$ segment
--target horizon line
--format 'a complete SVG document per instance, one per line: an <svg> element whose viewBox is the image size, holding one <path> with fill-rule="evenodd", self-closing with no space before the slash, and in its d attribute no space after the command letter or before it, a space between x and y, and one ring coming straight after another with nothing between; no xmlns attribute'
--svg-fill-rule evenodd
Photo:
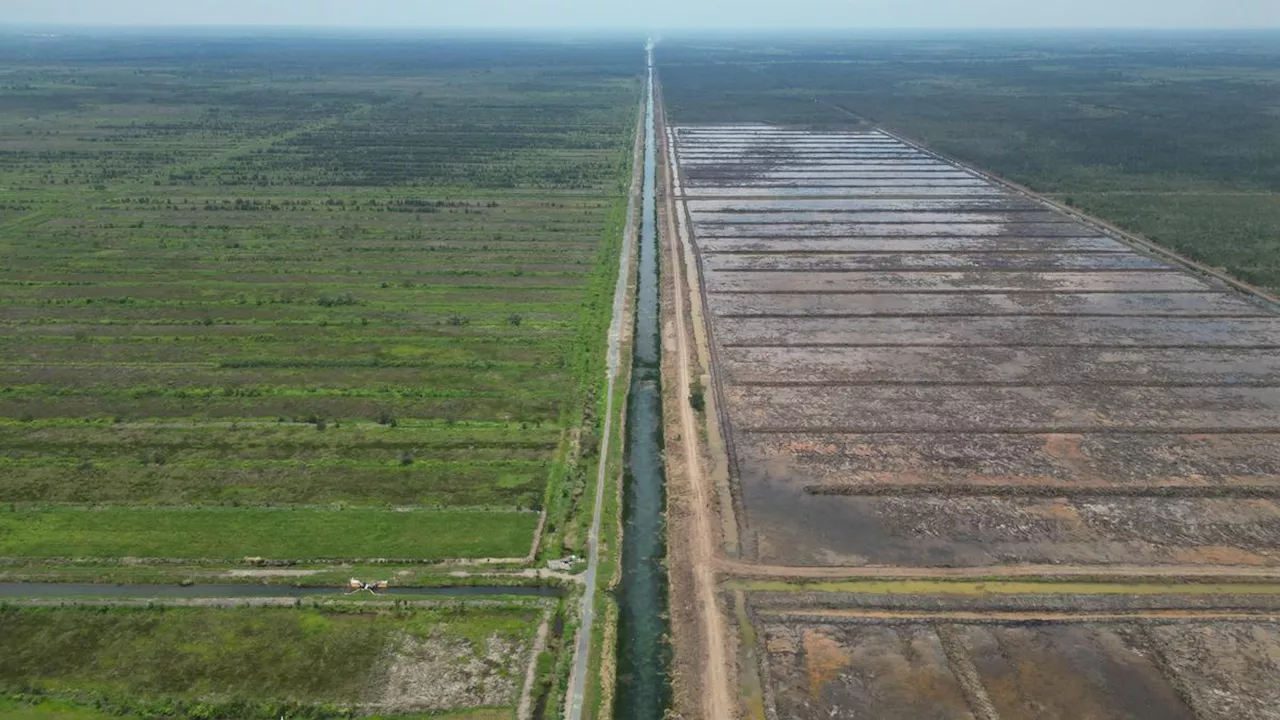
<svg viewBox="0 0 1280 720"><path fill-rule="evenodd" d="M130 23L0 22L0 30L64 29L69 30L168 30L328 31L346 34L371 31L404 34L419 32L599 32L649 34L694 32L767 34L772 35L795 33L822 34L826 35L855 32L980 33L1136 32L1143 33L1198 32L1267 33L1280 31L1280 24L1272 26L1143 26L1110 25L1036 26L970 26L852 25L836 27L828 26L679 26L659 27L632 25L541 25L527 26L461 25L421 26L321 24L272 24L168 23L164 24Z"/></svg>

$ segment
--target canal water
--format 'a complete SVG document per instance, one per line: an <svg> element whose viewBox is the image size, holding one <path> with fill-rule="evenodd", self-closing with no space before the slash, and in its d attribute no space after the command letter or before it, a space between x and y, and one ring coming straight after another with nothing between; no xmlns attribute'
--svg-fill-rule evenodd
<svg viewBox="0 0 1280 720"><path fill-rule="evenodd" d="M649 50L645 128L643 188L632 370L626 418L626 466L623 503L622 577L617 596L620 609L618 652L618 681L614 717L618 720L661 720L669 703L670 691L667 672L670 651L667 639L667 582L664 539L665 481L663 465L663 430L660 370L659 252L656 229L656 153L652 45Z"/></svg>

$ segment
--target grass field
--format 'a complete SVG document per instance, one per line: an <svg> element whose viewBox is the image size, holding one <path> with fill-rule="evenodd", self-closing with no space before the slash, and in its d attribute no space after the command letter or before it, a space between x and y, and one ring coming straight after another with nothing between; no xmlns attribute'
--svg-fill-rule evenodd
<svg viewBox="0 0 1280 720"><path fill-rule="evenodd" d="M132 717L108 714L104 712L61 701L37 700L30 702L21 702L14 700L0 699L0 710L4 717L14 720L106 720L110 718L124 718L124 720L136 720L137 716Z"/></svg>
<svg viewBox="0 0 1280 720"><path fill-rule="evenodd" d="M1280 36L1273 32L1233 33L1083 33L1047 35L902 35L763 40L667 41L659 54L666 101L674 123L765 122L821 127L844 127L877 123L920 140L937 149L1064 201L1254 284L1280 292Z"/></svg>
<svg viewBox="0 0 1280 720"><path fill-rule="evenodd" d="M88 510L69 508L0 512L0 556L36 559L86 558L179 558L230 560L252 557L297 560L338 560L352 558L386 558L408 560L436 560L460 557L522 558L527 554L538 518L534 512L416 510L393 512L368 508L325 510L306 508L156 508L106 507Z"/></svg>
<svg viewBox="0 0 1280 720"><path fill-rule="evenodd" d="M0 659L0 692L8 693L5 717L96 719L95 707L113 716L218 718L376 716L415 717L422 713L489 708L499 717L509 717L517 702L540 612L535 606L386 609L342 608L0 608L0 632L6 639L6 651ZM445 717L486 717L467 713Z"/></svg>
<svg viewBox="0 0 1280 720"><path fill-rule="evenodd" d="M632 44L567 44L528 41L211 39L198 45L157 35L127 41L110 37L8 38L0 52L0 257L0 504L0 558L99 557L524 557L541 511L547 511L545 554L556 555L580 540L569 533L595 446L597 388L625 204L642 55Z"/></svg>

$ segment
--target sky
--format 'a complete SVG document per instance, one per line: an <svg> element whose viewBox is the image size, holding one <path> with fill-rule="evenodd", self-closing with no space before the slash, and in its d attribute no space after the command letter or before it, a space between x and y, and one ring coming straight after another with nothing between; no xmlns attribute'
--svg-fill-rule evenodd
<svg viewBox="0 0 1280 720"><path fill-rule="evenodd" d="M773 0L769 3L758 0L0 0L0 24L167 26L181 25L424 28L550 29L554 28L673 29L679 28L768 29L809 28L945 28L964 29L1035 28L1280 28L1280 0Z"/></svg>

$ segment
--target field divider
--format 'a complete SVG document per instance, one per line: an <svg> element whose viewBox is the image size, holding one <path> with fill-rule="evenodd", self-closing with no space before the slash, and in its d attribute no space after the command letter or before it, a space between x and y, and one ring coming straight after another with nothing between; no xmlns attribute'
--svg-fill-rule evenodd
<svg viewBox="0 0 1280 720"><path fill-rule="evenodd" d="M935 289L840 290L836 289L809 290L805 289L762 290L746 289L707 290L707 295L847 295L854 296L869 295L981 295L1111 295L1122 294L1113 289L1094 290L1082 289L1016 289L994 288L941 288ZM1134 292L1142 294L1176 295L1181 294L1213 294L1206 289L1143 289ZM956 272L973 272L957 269Z"/></svg>
<svg viewBox="0 0 1280 720"><path fill-rule="evenodd" d="M1206 382L1102 380L1069 382L1024 380L995 381L909 380L878 379L874 380L736 380L734 385L748 387L1000 387L1021 388L1026 387L1049 388L1088 387L1107 388L1114 387L1135 388L1215 388L1228 387L1275 388L1280 387L1280 381Z"/></svg>
<svg viewBox="0 0 1280 720"><path fill-rule="evenodd" d="M834 343L724 343L722 347L731 348L893 348L920 347L979 348L1087 348L1117 350L1139 350L1143 349L1172 350L1186 349L1190 350L1221 349L1269 351L1280 351L1280 345L1272 344L1242 344L1236 345L1214 344L1147 344L1133 343L1129 344L1117 343L966 343L930 342L882 343L832 342Z"/></svg>
<svg viewBox="0 0 1280 720"><path fill-rule="evenodd" d="M715 274L790 273L801 273L810 274L816 272L827 274L873 274L891 272L932 273L950 273L974 271L993 274L1006 273L1039 273L1043 274L1064 273L1169 273L1171 269L1163 267L1083 267L1065 268L1060 266L998 267L971 268L954 266L888 266L890 267L844 268L811 267L795 268L780 267L744 268L721 268L712 270ZM803 256L811 253L794 253L793 256Z"/></svg>
<svg viewBox="0 0 1280 720"><path fill-rule="evenodd" d="M1240 622L1244 623L1273 622L1280 620L1280 611L1239 611L1215 609L1188 609L1170 610L1100 611L1096 612L1031 610L1023 611L997 611L985 610L978 612L923 610L919 611L893 610L787 610L783 611L755 610L756 615L778 622L812 622L816 620L832 624L855 623L945 623L957 625L1036 624L1072 624L1106 622L1124 622L1138 620L1169 623L1194 622Z"/></svg>
<svg viewBox="0 0 1280 720"><path fill-rule="evenodd" d="M913 427L886 428L873 426L815 426L807 427L785 426L757 426L739 428L740 432L754 434L898 435L903 434L962 435L984 434L989 435L1034 435L1057 434L1102 435L1267 435L1280 434L1280 426L1262 426L1251 428L1229 427L1185 427L1173 428L1094 426L1044 426L1040 427L996 426L955 428Z"/></svg>
<svg viewBox="0 0 1280 720"><path fill-rule="evenodd" d="M1198 313L1117 313L1095 312L994 312L986 313L941 311L928 313L919 312L817 313L755 313L731 312L717 313L715 317L730 319L775 319L784 320L807 319L912 319L949 318L1103 318L1216 320L1235 319L1259 319L1274 318L1269 314L1226 313L1222 314Z"/></svg>
<svg viewBox="0 0 1280 720"><path fill-rule="evenodd" d="M705 255L742 255L783 256L802 255L806 256L821 255L846 256L877 255L941 255L956 256L979 255L1022 256L1048 255L1053 256L1096 255L1139 255L1130 249L1083 249L1039 250L1029 249L1013 250L991 249L893 249L889 248L872 250L822 249L813 248L804 250L738 249L726 249L704 250ZM732 240L746 242L757 242L760 238L713 238L718 241Z"/></svg>
<svg viewBox="0 0 1280 720"><path fill-rule="evenodd" d="M1049 483L1044 484L971 482L959 480L954 483L871 483L806 485L803 490L807 495L853 497L1017 497L1040 498L1143 498L1154 497L1177 498L1280 498L1280 476L1276 476L1276 484L1235 484L1177 483L1116 485Z"/></svg>

